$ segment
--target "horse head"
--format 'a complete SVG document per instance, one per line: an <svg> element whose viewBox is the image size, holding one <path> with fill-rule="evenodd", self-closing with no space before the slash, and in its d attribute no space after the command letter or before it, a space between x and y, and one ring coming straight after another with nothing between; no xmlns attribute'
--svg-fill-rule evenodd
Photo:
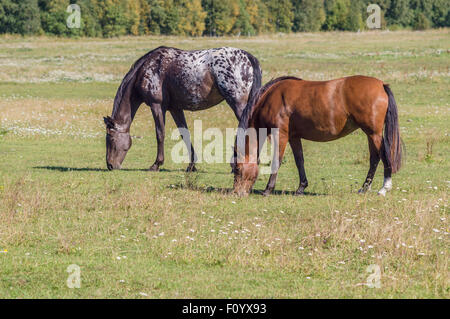
<svg viewBox="0 0 450 319"><path fill-rule="evenodd" d="M231 164L234 175L234 192L241 196L249 194L258 176L259 170L258 166L257 153L255 145L257 145L256 134L250 135L245 134L243 140L244 144L239 143L240 138L239 138L241 131L238 130L238 135L235 142L234 153Z"/></svg>
<svg viewBox="0 0 450 319"><path fill-rule="evenodd" d="M128 130L125 126L118 123L109 116L104 118L104 122L106 126L106 162L108 170L120 169L123 161L126 155L132 144L132 140Z"/></svg>

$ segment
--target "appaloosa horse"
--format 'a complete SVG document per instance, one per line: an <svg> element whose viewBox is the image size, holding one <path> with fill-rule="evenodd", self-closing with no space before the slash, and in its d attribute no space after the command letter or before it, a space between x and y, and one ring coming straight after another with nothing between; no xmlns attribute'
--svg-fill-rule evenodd
<svg viewBox="0 0 450 319"><path fill-rule="evenodd" d="M370 156L370 168L360 193L369 190L381 157L384 167L384 185L378 194L385 195L392 187L391 174L396 172L401 168L402 154L402 144L399 131L397 107L393 94L389 87L378 79L362 76L352 76L329 81L306 81L292 77L277 78L262 87L254 98L255 103L246 107L240 121L237 141L241 141L241 147L237 142L235 146L235 162L233 171L235 175L234 190L240 194L246 194L251 190L258 175L258 167L259 151L263 144L265 138L260 136L259 129L264 128L278 132L278 138L274 138L278 152L274 156L271 176L263 195L268 195L274 189L278 171L288 141L292 149L300 179L300 184L296 194L301 196L308 185L304 167L304 162L301 138L318 142L325 142L342 138L360 127L368 137ZM248 132L255 128L253 141Z"/></svg>
<svg viewBox="0 0 450 319"><path fill-rule="evenodd" d="M144 103L150 106L155 123L157 143L157 158L149 170L157 171L164 161L165 116L166 110L170 112L185 142L189 152L190 163L186 171L194 171L197 157L191 143L183 110L196 111L206 109L218 104L225 99L239 121L245 107L261 86L261 70L258 60L249 53L240 49L225 47L206 50L186 51L174 48L160 47L149 52L136 61L124 78L117 92L111 117L105 117L104 121L106 125L106 162L109 170L119 169L132 143L130 135L130 127L139 106Z"/></svg>

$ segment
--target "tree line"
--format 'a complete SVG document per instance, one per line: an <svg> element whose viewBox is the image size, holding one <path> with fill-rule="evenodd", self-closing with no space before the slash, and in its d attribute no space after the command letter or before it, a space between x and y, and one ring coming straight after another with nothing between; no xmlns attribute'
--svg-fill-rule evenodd
<svg viewBox="0 0 450 319"><path fill-rule="evenodd" d="M110 37L124 35L181 35L196 36L253 35L280 32L306 32L338 30L354 31L367 29L366 20L371 13L366 12L370 3L378 4L381 9L381 28L399 29L404 28L419 30L450 26L450 0L76 0L0 0L0 34L5 33L29 35L42 35L104 37ZM68 28L67 19L73 18L74 11L66 10L70 4L77 4L80 9L80 27Z"/></svg>

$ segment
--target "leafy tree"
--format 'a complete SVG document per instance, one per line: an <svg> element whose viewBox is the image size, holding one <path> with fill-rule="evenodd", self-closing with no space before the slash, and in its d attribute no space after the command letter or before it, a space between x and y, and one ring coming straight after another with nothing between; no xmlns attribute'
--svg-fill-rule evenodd
<svg viewBox="0 0 450 319"><path fill-rule="evenodd" d="M0 3L0 33L19 33L18 27L19 23L15 20L18 13L19 6L17 2L10 0L2 0Z"/></svg>
<svg viewBox="0 0 450 319"><path fill-rule="evenodd" d="M269 22L269 11L264 1L265 0L244 0L245 6L245 10L244 15L248 15L248 19L252 28L249 27L249 32L243 31L242 33L246 34L250 33L251 34L258 34L266 32L274 32L276 27ZM240 19L247 19L246 17ZM247 27L243 28L246 29Z"/></svg>
<svg viewBox="0 0 450 319"><path fill-rule="evenodd" d="M202 3L207 13L206 21L206 34L213 35L225 35L230 33L236 21L236 19L239 14L239 6L237 0L229 0L228 2L221 0L203 0Z"/></svg>
<svg viewBox="0 0 450 319"><path fill-rule="evenodd" d="M148 21L148 28L150 33L155 34L160 34L161 32L161 27L163 24L166 15L164 7L163 8L164 1L160 0L149 0L148 4L150 9L150 13Z"/></svg>
<svg viewBox="0 0 450 319"><path fill-rule="evenodd" d="M309 32L312 31L316 31L320 30L322 26L325 21L325 17L324 4L323 0L294 0L293 3L294 9L293 32L305 31Z"/></svg>
<svg viewBox="0 0 450 319"><path fill-rule="evenodd" d="M247 10L248 3L244 0L238 0L239 12L232 30L233 34L253 35L255 34L255 30L252 24L251 18L250 15Z"/></svg>
<svg viewBox="0 0 450 319"><path fill-rule="evenodd" d="M139 34L148 34L150 31L148 25L149 25L150 15L150 6L147 0L139 0L140 6L140 19L139 30Z"/></svg>
<svg viewBox="0 0 450 319"><path fill-rule="evenodd" d="M265 3L269 12L269 22L275 27L276 31L289 33L292 29L294 15L292 9L292 2L288 0L265 0Z"/></svg>
<svg viewBox="0 0 450 319"><path fill-rule="evenodd" d="M128 1L127 4L127 14L126 14L128 22L127 31L128 34L135 35L139 35L141 18L140 20L141 6L141 5L139 1Z"/></svg>
<svg viewBox="0 0 450 319"><path fill-rule="evenodd" d="M233 34L251 35L269 32L292 32L327 30L350 30L355 31L365 27L365 20L368 15L367 6L372 3L378 4L381 9L382 27L386 25L409 27L416 29L424 29L432 27L450 27L449 0L266 0L93 0L0 0L0 33L38 34L43 33L61 36L72 36L76 35L109 37L129 34L133 35L150 34L175 34L196 36L203 35L219 36ZM77 3L81 9L81 28L67 28L67 20L69 13L65 11L70 3Z"/></svg>
<svg viewBox="0 0 450 319"><path fill-rule="evenodd" d="M359 0L350 0L350 9L348 13L347 22L347 24L345 24L345 30L356 31L360 30L365 28L365 25L363 21L362 14L363 10L366 9L364 6L363 2Z"/></svg>
<svg viewBox="0 0 450 319"><path fill-rule="evenodd" d="M258 25L263 24L262 18L259 14L259 8L262 4L260 0L244 0L245 10L248 16L248 19L250 23L253 30L253 31L254 32L250 34L257 34L259 30Z"/></svg>
<svg viewBox="0 0 450 319"><path fill-rule="evenodd" d="M326 30L345 30L356 31L364 28L365 26L362 16L362 12L366 10L366 7L363 1L359 0L325 0L326 19L323 28Z"/></svg>
<svg viewBox="0 0 450 319"><path fill-rule="evenodd" d="M178 30L180 15L179 17L179 12L180 0L176 1L172 0L163 1L165 0L149 0L150 14L148 28L151 34L177 34Z"/></svg>
<svg viewBox="0 0 450 319"><path fill-rule="evenodd" d="M414 13L414 17L412 25L415 30L422 30L427 29L431 27L432 12L433 4L430 0L411 0L411 6Z"/></svg>
<svg viewBox="0 0 450 319"><path fill-rule="evenodd" d="M430 27L430 22L423 12L416 12L413 23L413 28L416 30L422 30L429 29Z"/></svg>
<svg viewBox="0 0 450 319"><path fill-rule="evenodd" d="M67 19L69 14L66 10L70 4L70 0L39 0L39 6L41 9L41 20L42 28L46 33L61 36L68 36L80 33L80 30L76 29L75 28L71 29L67 27Z"/></svg>
<svg viewBox="0 0 450 319"><path fill-rule="evenodd" d="M432 14L433 4L434 0L410 0L410 5L413 10L417 13L422 13L425 17L430 18L431 18Z"/></svg>
<svg viewBox="0 0 450 319"><path fill-rule="evenodd" d="M17 17L17 21L20 21L18 25L18 32L22 34L34 34L38 32L41 27L40 18L40 14L37 0L21 0L23 1L18 1L19 5L19 11Z"/></svg>
<svg viewBox="0 0 450 319"><path fill-rule="evenodd" d="M206 13L203 9L201 5L201 0L183 0L182 3L181 13L182 11L181 17L179 21L178 29L181 34L185 35L198 36L202 35L205 29L205 22Z"/></svg>
<svg viewBox="0 0 450 319"><path fill-rule="evenodd" d="M163 22L162 27L161 29L163 34L167 34L169 35L173 34L177 34L177 29L179 24L180 14L180 0L166 0L164 1L164 5L163 7L166 13L165 18Z"/></svg>
<svg viewBox="0 0 450 319"><path fill-rule="evenodd" d="M324 30L346 30L348 21L350 2L349 0L325 0L326 19L324 25Z"/></svg>
<svg viewBox="0 0 450 319"><path fill-rule="evenodd" d="M398 1L393 1L387 10L385 17L388 24L391 25L397 24L402 26L406 26L410 25L413 17L413 13L410 7L410 0L396 0Z"/></svg>
<svg viewBox="0 0 450 319"><path fill-rule="evenodd" d="M450 11L449 9L450 5L448 0L434 0L433 2L432 13L432 21L435 27L449 27L450 25Z"/></svg>
<svg viewBox="0 0 450 319"><path fill-rule="evenodd" d="M98 0L82 0L76 2L80 6L81 14L81 31L84 36L93 37L97 37L102 36L102 27L98 18L100 14L101 9L99 5Z"/></svg>
<svg viewBox="0 0 450 319"><path fill-rule="evenodd" d="M0 3L0 33L17 33L25 35L26 34L34 34L39 33L41 29L40 14L37 0L2 0Z"/></svg>
<svg viewBox="0 0 450 319"><path fill-rule="evenodd" d="M116 36L125 35L129 26L129 21L126 14L128 8L126 2L119 0L105 0L101 2L103 14L101 17L100 22L102 26L103 34L106 37L111 37Z"/></svg>

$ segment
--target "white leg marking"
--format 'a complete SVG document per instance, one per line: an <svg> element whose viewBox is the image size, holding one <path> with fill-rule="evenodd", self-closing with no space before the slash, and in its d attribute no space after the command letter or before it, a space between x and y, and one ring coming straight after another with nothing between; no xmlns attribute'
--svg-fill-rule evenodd
<svg viewBox="0 0 450 319"><path fill-rule="evenodd" d="M380 195L385 196L387 192L391 190L392 188L392 180L389 176L388 178L385 178L384 181L383 186L378 193Z"/></svg>

